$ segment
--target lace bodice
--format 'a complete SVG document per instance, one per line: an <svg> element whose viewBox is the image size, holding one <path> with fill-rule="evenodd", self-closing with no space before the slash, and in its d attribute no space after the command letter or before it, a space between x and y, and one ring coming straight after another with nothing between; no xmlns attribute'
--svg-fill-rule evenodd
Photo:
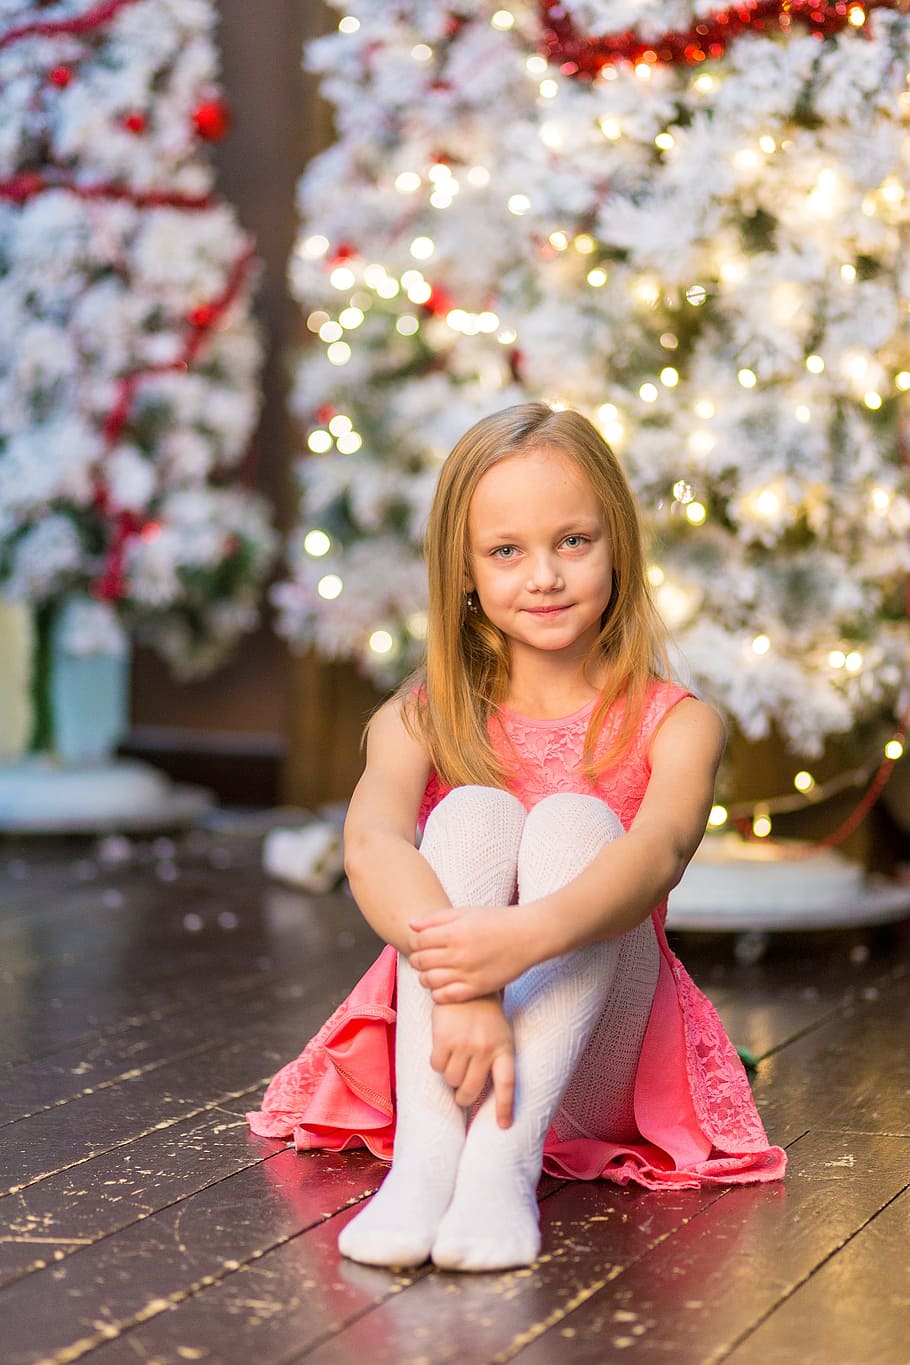
<svg viewBox="0 0 910 1365"><path fill-rule="evenodd" d="M518 714L507 707L501 707L490 723L491 744L512 775L509 788L529 810L547 796L561 791L597 796L614 811L627 830L641 805L650 775L648 752L652 737L669 710L689 692L675 684L654 681L647 692L641 723L630 747L619 764L600 775L594 783L583 773L583 750L594 701L568 717L551 720L532 719ZM622 724L625 711L625 698L620 696L609 711L598 740L597 752L604 752L614 740ZM420 825L449 789L433 773L426 789L420 811Z"/></svg>

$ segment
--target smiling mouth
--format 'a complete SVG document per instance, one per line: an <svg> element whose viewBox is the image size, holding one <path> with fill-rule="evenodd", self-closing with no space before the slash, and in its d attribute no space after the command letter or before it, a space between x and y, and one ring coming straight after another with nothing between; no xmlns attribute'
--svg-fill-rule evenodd
<svg viewBox="0 0 910 1365"><path fill-rule="evenodd" d="M568 610L569 603L568 604L556 605L543 607L531 608L525 609L531 614L539 616L548 616L558 614Z"/></svg>

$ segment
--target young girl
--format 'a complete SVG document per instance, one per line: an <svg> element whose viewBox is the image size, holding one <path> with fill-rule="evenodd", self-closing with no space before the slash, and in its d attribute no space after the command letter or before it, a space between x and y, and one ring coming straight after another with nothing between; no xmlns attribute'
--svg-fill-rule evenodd
<svg viewBox="0 0 910 1365"><path fill-rule="evenodd" d="M389 947L297 1060L276 1075L250 1125L261 1135L291 1136L299 1149L367 1147L393 1166L373 1201L341 1232L340 1250L355 1261L402 1267L431 1259L445 1269L494 1270L530 1263L540 1251L536 1190L540 1172L664 1188L780 1179L785 1153L768 1145L741 1065L716 1014L668 948L663 926L667 897L702 838L725 737L717 714L667 677L663 631L649 596L642 537L634 500L619 463L594 427L579 414L529 403L481 420L461 439L443 467L428 526L429 622L425 671L378 711L369 726L366 769L353 795L346 826L346 866L357 905Z"/></svg>

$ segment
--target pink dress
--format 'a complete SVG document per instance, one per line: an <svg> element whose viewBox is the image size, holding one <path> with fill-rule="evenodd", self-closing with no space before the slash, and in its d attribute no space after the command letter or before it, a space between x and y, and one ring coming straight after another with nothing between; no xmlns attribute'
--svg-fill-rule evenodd
<svg viewBox="0 0 910 1365"><path fill-rule="evenodd" d="M634 1105L640 1140L615 1143L584 1138L560 1141L550 1132L544 1148L544 1170L553 1175L581 1179L604 1178L623 1185L634 1182L652 1189L778 1180L785 1174L786 1156L782 1149L770 1146L753 1100L746 1074L717 1014L669 948L664 930L665 902L652 915L660 950L659 977L636 1074ZM394 1057L396 951L388 946L301 1054L273 1077L260 1110L247 1116L254 1133L271 1138L292 1138L299 1150L318 1148L335 1151L364 1145L379 1158L391 1160L395 1126ZM549 794L564 791L598 795L613 809L627 830L639 809L650 775L648 752L651 738L670 709L689 693L671 683L652 683L638 734L621 763L601 776L594 786L580 771L583 744L593 702L566 719L530 720L503 708L491 725L491 740L516 774L509 786L528 809ZM447 790L434 774L428 783L421 810L421 823ZM621 723L625 699L620 698L609 713L600 743L606 743Z"/></svg>

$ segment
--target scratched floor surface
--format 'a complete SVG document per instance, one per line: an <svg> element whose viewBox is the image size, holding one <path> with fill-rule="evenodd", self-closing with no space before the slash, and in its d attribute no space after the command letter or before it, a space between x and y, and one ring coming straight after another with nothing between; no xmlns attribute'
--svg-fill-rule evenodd
<svg viewBox="0 0 910 1365"><path fill-rule="evenodd" d="M784 1186L661 1193L549 1180L540 1187L544 1253L532 1268L506 1274L392 1273L339 1260L336 1237L385 1169L366 1153L298 1156L281 1143L251 1137L242 1118L275 1068L296 1052L372 959L377 945L345 895L314 899L265 881L258 868L258 843L250 834L196 833L176 843L0 842L0 1360L3 1365L84 1360L93 1365L202 1361L249 1365L302 1361L315 1365L471 1365L516 1359L523 1365L626 1361L760 1365L907 1365L910 1359L910 928L781 937L759 963L739 963L726 937L687 937L676 945L738 1042L760 1059L754 1088L772 1138L790 1150L790 1175Z"/></svg>

